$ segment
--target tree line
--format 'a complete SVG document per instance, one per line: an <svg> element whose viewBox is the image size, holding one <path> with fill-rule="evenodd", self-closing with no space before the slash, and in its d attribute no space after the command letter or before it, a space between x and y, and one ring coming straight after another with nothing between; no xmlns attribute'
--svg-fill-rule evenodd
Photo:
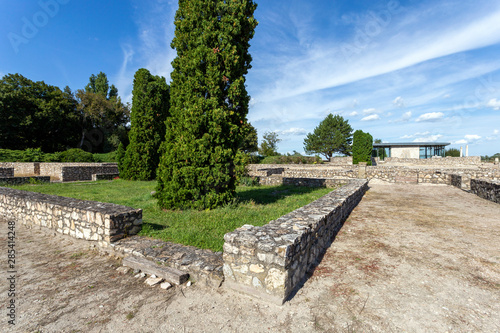
<svg viewBox="0 0 500 333"><path fill-rule="evenodd" d="M0 81L0 148L5 149L23 150L40 148L44 152L50 153L67 150L71 148L81 148L87 151L96 152L107 152L117 149L120 142L127 143L127 133L130 113L129 106L123 103L118 95L118 89L113 85L109 86L106 74L102 72L89 78L89 84L85 87L74 92L67 86L62 90L58 87L47 84L43 81L33 81L19 74L7 74Z"/></svg>

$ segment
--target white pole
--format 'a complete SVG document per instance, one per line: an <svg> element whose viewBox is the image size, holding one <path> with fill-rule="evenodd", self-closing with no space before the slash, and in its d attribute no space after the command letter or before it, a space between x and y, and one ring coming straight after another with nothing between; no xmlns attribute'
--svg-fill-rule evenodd
<svg viewBox="0 0 500 333"><path fill-rule="evenodd" d="M466 157L469 156L468 153L468 145L466 145L466 156L465 154Z"/></svg>
<svg viewBox="0 0 500 333"><path fill-rule="evenodd" d="M460 150L460 157L463 157L463 148L461 145Z"/></svg>

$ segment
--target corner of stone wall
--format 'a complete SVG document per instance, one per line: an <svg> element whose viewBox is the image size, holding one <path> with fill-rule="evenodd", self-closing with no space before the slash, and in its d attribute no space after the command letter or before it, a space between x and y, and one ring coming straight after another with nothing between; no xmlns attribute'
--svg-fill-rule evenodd
<svg viewBox="0 0 500 333"><path fill-rule="evenodd" d="M348 184L339 189L335 190L315 201L277 219L262 227L247 225L225 235L224 251L223 255L224 265L225 286L275 303L282 304L295 292L306 277L309 270L314 267L350 213L356 206L368 188L367 180L351 180Z"/></svg>

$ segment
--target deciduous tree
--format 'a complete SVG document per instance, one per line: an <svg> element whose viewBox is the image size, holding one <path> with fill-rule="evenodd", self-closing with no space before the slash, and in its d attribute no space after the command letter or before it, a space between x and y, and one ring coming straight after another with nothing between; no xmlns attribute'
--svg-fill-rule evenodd
<svg viewBox="0 0 500 333"><path fill-rule="evenodd" d="M313 132L308 134L304 140L304 149L307 154L322 154L326 159L330 159L334 153L342 154L347 156L351 154L352 132L352 127L349 125L348 120L344 120L343 116L329 114L314 130Z"/></svg>
<svg viewBox="0 0 500 333"><path fill-rule="evenodd" d="M94 152L107 152L117 149L120 142L126 141L127 125L130 119L130 112L129 105L123 104L119 96L117 88L113 85L109 86L106 74L100 72L97 76L93 75L89 78L89 82L84 89L77 90L76 95L78 103L78 109L81 114L82 124L82 128L79 147Z"/></svg>
<svg viewBox="0 0 500 333"><path fill-rule="evenodd" d="M265 156L275 156L279 155L278 150L277 152L278 147L277 145L282 140L278 138L278 134L275 132L266 132L263 136L263 140L259 149L259 154Z"/></svg>
<svg viewBox="0 0 500 333"><path fill-rule="evenodd" d="M69 88L65 88L64 92L57 87L49 85L42 81L35 82L19 74L10 74L3 77L0 81L0 148L23 150L29 148L40 148L45 152L51 152L63 150L78 145L78 134L81 130L79 113L76 108L76 102Z"/></svg>

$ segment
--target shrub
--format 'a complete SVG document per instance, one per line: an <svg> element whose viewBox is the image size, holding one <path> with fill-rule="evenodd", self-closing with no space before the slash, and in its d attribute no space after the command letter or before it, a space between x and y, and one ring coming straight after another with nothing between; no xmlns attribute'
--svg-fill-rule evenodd
<svg viewBox="0 0 500 333"><path fill-rule="evenodd" d="M61 153L60 152L61 162L78 162L85 163L87 162L89 163L96 162L92 153L86 152L82 149L74 148L75 149L70 149Z"/></svg>
<svg viewBox="0 0 500 333"><path fill-rule="evenodd" d="M255 177L245 176L240 178L240 185L247 186L258 186L260 185L258 177Z"/></svg>

